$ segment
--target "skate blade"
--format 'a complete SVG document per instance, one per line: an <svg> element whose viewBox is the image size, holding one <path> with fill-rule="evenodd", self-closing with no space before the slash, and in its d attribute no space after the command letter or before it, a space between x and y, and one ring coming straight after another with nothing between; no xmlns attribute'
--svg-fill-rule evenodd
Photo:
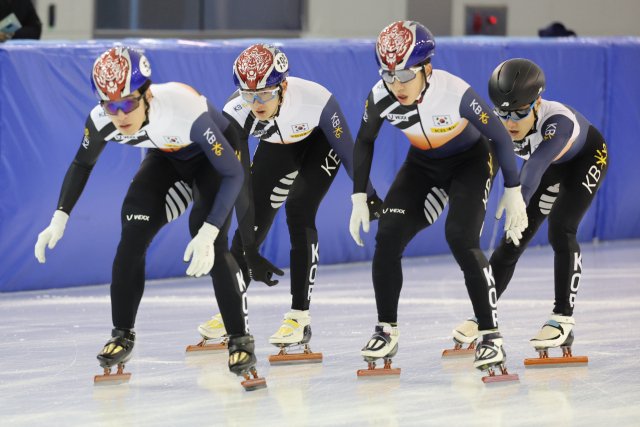
<svg viewBox="0 0 640 427"><path fill-rule="evenodd" d="M565 357L543 358L532 358L524 360L524 364L526 368L565 367L583 367L588 365L588 357L584 356L577 357Z"/></svg>
<svg viewBox="0 0 640 427"><path fill-rule="evenodd" d="M358 370L357 373L358 379L386 379L399 378L401 372L401 368L396 368L388 369L382 368L380 369L368 369Z"/></svg>
<svg viewBox="0 0 640 427"><path fill-rule="evenodd" d="M323 359L322 353L296 353L292 354L280 355L275 355L269 356L269 361L271 365L292 365L297 364L318 363L322 363Z"/></svg>
<svg viewBox="0 0 640 427"><path fill-rule="evenodd" d="M98 386L107 385L114 385L128 383L132 373L124 373L122 374L96 375L94 378L94 385Z"/></svg>
<svg viewBox="0 0 640 427"><path fill-rule="evenodd" d="M475 354L475 349L464 349L456 350L452 349L450 350L444 350L442 354L442 358L449 357L463 357L474 356Z"/></svg>
<svg viewBox="0 0 640 427"><path fill-rule="evenodd" d="M209 344L201 346L202 345L191 345L186 348L186 355L193 354L199 354L216 352L227 351L228 347L226 343L220 343L218 344Z"/></svg>
<svg viewBox="0 0 640 427"><path fill-rule="evenodd" d="M518 374L501 374L503 375L488 376L482 378L483 383L488 384L502 384L506 385L513 384L519 384L519 378Z"/></svg>
<svg viewBox="0 0 640 427"><path fill-rule="evenodd" d="M266 379L264 378L252 378L254 379L249 379L241 382L242 386L244 387L246 391L253 391L262 389L267 388Z"/></svg>

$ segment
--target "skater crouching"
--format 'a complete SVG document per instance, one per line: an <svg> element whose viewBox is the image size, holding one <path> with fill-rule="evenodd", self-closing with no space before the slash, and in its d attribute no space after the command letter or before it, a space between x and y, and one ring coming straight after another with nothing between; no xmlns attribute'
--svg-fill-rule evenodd
<svg viewBox="0 0 640 427"><path fill-rule="evenodd" d="M399 332L397 321L398 302L402 285L401 257L406 246L418 232L435 222L446 206L450 205L445 227L447 242L463 273L470 298L480 324L479 347L476 353L475 368L491 371L494 366L503 364L506 358L498 328L496 298L493 275L489 264L479 245L488 196L499 164L503 169L506 190L499 204L497 217L506 209L506 230L524 230L526 223L525 205L521 193L516 161L508 134L488 106L466 82L446 72L432 69L431 58L435 51L435 42L430 32L418 22L399 21L384 29L376 42L376 57L382 78L374 87L369 95L355 144L354 159L354 187L351 232L356 242L362 245L359 233L360 223L367 232L368 223L365 188L370 174L375 140L385 119L408 135L412 146L386 197L376 237L376 248L373 260L373 281L379 322L372 337L360 353L368 361L392 357L397 351Z"/></svg>
<svg viewBox="0 0 640 427"><path fill-rule="evenodd" d="M563 354L570 354L575 322L572 316L582 273L582 257L576 234L580 222L592 203L608 171L609 163L607 144L600 132L572 107L557 102L541 99L546 85L544 73L537 64L525 59L516 58L504 62L495 69L489 80L489 95L499 117L511 136L515 153L525 160L520 175L523 196L527 206L528 227L521 234L514 231L506 232L489 261L494 275L498 299L504 293L513 275L517 262L547 217L549 221L549 242L554 251L554 276L555 302L554 309L540 332L530 340L530 345L546 356L547 348L564 347ZM474 339L478 329L477 320L473 317L454 330L454 335L469 341Z"/></svg>
<svg viewBox="0 0 640 427"><path fill-rule="evenodd" d="M193 200L194 206L190 214L189 227L192 238L184 255L184 262L191 261L186 274L198 277L211 273L217 300L225 316L232 339L230 345L230 369L239 374L252 370L256 363L253 353L253 340L248 331L245 290L240 269L228 251L227 234L231 219L230 213L235 203L239 223L244 225L249 240L253 234L252 224L248 226L250 181L244 177L249 174L248 147L240 144L234 129L218 110L203 96L190 87L180 83L150 84L151 67L145 56L129 48L112 48L94 62L91 79L94 92L101 102L89 114L80 148L64 179L58 206L50 225L38 237L34 253L40 262L45 262L45 245L52 249L63 234L69 215L82 193L92 170L108 141L132 146L150 148L130 186L121 211L122 233L113 265L111 292L113 329L112 336L98 356L100 364L108 375L112 366L119 365L119 374L132 355L136 335L133 329L138 308L144 291L146 251L154 237L164 225L178 218ZM249 362L240 365L232 362L239 359ZM245 158L245 171L238 157Z"/></svg>

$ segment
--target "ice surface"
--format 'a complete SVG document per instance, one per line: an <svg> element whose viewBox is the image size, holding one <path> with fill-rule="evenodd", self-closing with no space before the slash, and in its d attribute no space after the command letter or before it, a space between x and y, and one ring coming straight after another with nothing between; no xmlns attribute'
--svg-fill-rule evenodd
<svg viewBox="0 0 640 427"><path fill-rule="evenodd" d="M95 357L109 337L111 327L109 287L101 286L50 291L0 294L0 426L157 426L166 425L275 426L408 426L412 425L503 426L623 426L638 425L640 417L640 240L583 246L583 273L576 306L574 356L589 356L588 368L525 369L523 359L537 356L527 341L540 330L553 306L553 254L549 248L529 248L521 260L512 283L499 303L500 329L505 339L509 372L520 374L520 384L494 387L484 385L469 359L442 361L441 350L452 347L451 330L472 314L461 272L451 256L404 259L404 285L400 302L400 350L392 366L403 368L400 379L357 381L356 371L367 367L358 354L377 323L369 263L320 267L312 298L313 351L325 354L323 364L270 367L267 357L278 352L267 340L277 329L290 303L288 275L273 289L256 282L249 287L250 324L257 343L258 373L267 378L268 389L247 393L241 388L240 379L226 372L226 353L185 356L185 347L199 342L196 326L218 313L210 279L177 279L148 283L137 319L138 342L126 371L133 373L129 384L95 388L92 376L102 373ZM559 348L549 355L559 356Z"/></svg>

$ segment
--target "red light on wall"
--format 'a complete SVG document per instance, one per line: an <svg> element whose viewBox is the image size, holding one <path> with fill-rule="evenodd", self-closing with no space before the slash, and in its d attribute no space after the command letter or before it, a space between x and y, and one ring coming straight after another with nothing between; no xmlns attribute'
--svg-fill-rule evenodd
<svg viewBox="0 0 640 427"><path fill-rule="evenodd" d="M494 16L490 16L487 20L489 24L496 25L498 21L496 17Z"/></svg>

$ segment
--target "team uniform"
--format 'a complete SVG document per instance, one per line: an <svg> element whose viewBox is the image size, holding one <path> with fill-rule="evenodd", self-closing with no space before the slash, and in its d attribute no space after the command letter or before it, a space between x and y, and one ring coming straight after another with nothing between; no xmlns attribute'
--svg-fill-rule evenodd
<svg viewBox="0 0 640 427"><path fill-rule="evenodd" d="M400 104L381 81L375 85L368 97L355 147L355 171L354 193L362 192L369 176L375 141L382 123L387 120L406 134L412 144L405 162L398 173L385 199L376 240L376 249L373 261L373 278L379 322L396 323L399 296L402 285L401 257L406 246L417 233L437 220L448 202L450 206L445 228L447 241L456 260L463 271L468 292L482 329L493 329L498 327L495 303L489 297L494 284L489 265L479 244L489 194L497 169L502 166L506 187L518 186L519 182L516 163L509 137L499 121L486 104L469 85L459 78L441 70L433 70L428 80L428 86L421 103L405 106Z"/></svg>
<svg viewBox="0 0 640 427"><path fill-rule="evenodd" d="M576 235L579 224L595 197L609 168L607 145L600 132L572 107L542 99L535 125L523 140L513 142L515 154L526 160L520 173L523 196L527 205L529 226L522 234L520 245L516 246L504 236L490 259L494 275L498 297L503 293L512 277L518 260L546 218L549 218L549 241L554 251L555 313L570 317L573 312L582 272L582 257Z"/></svg>
<svg viewBox="0 0 640 427"><path fill-rule="evenodd" d="M255 209L255 239L259 245L264 241L279 209L284 203L291 242L291 281L292 309L305 311L309 308L319 257L319 246L315 218L319 206L335 178L342 162L349 175L353 179L353 138L340 107L334 96L322 86L309 81L289 76L287 91L277 116L273 120L259 121L252 112L249 105L236 92L226 103L223 113L235 127L241 141L245 144L250 134L260 140L254 155L251 170L251 176ZM233 238L231 252L242 269L247 272L242 248L248 244L238 230ZM364 185L369 196L373 196L374 190L368 180Z"/></svg>
<svg viewBox="0 0 640 427"><path fill-rule="evenodd" d="M248 146L239 146L234 130L226 119L202 96L189 87L176 82L150 86L153 97L150 102L148 121L135 135L127 136L120 133L99 104L95 107L87 119L85 133L79 150L65 177L57 209L70 214L84 188L92 169L107 143L111 142L150 149L132 181L124 201L121 214L122 234L114 262L111 289L113 325L117 328L132 330L144 288L146 251L156 234L163 226L179 217L193 200L194 205L189 218L190 233L194 237L205 221L219 228L220 234L214 245L216 253L212 276L217 299L228 323L229 333L242 334L247 333L246 306L243 302L244 287L241 281L241 273L229 253L226 236L230 223L230 212L235 204L240 223L252 222L252 218L246 218L249 203L247 190L241 192L246 174L237 158L248 152ZM249 225L247 239L251 239L252 231Z"/></svg>

